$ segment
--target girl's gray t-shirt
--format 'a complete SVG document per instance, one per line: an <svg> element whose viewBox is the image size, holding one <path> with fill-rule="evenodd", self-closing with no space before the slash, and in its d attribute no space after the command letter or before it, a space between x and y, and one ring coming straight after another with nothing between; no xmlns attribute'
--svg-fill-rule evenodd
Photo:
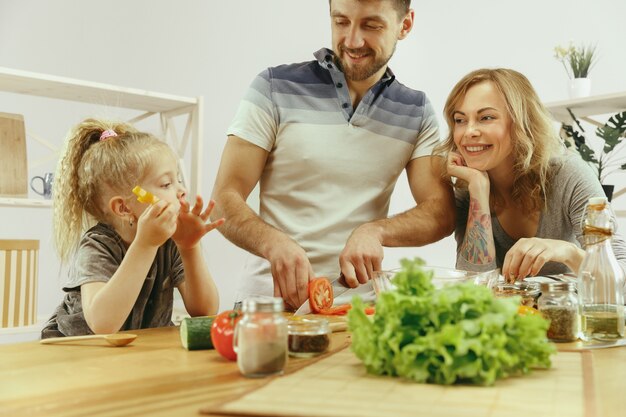
<svg viewBox="0 0 626 417"><path fill-rule="evenodd" d="M548 185L546 207L540 214L539 224L535 237L540 238L561 240L574 243L579 247L583 247L583 240L581 222L589 197L600 197L605 195L601 185L590 166L577 155L569 153L552 161L550 181ZM497 259L488 264L478 265L469 262L460 255L460 248L464 239L467 222L469 203L469 194L467 190L455 190L457 214L455 234L457 245L457 258L456 265L457 269L475 271L485 271L502 268L506 253L517 242L505 232L494 213L491 214L492 226ZM616 257L622 269L626 272L626 243L619 233L615 233L612 240L612 247ZM547 275L572 272L568 267L561 263L553 262L547 262L539 272L539 275Z"/></svg>
<svg viewBox="0 0 626 417"><path fill-rule="evenodd" d="M42 338L93 334L85 321L81 300L81 285L91 282L107 282L117 270L127 252L127 247L118 234L108 225L99 223L83 234L69 271L68 280L63 289L66 293L62 302L42 330ZM121 330L127 330L167 326L172 325L173 295L174 288L184 281L184 273L182 261L178 250L173 241L170 239L159 248L134 305Z"/></svg>

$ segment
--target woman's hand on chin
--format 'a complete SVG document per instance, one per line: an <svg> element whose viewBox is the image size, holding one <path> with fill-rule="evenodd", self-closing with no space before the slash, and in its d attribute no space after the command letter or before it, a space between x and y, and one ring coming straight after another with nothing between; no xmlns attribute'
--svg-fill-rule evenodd
<svg viewBox="0 0 626 417"><path fill-rule="evenodd" d="M470 167L468 167L460 153L452 151L448 154L447 161L447 170L450 175L467 182L471 192L474 187L484 188L489 189L489 178L487 173Z"/></svg>

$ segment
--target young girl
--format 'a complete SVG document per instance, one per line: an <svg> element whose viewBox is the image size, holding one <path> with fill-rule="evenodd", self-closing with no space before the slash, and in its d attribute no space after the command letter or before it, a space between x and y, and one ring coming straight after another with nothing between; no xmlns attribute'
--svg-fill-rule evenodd
<svg viewBox="0 0 626 417"><path fill-rule="evenodd" d="M58 165L54 188L54 231L56 246L63 263L71 259L68 282L63 289L67 294L42 331L42 338L116 332L122 330L156 327L171 325L174 286L180 291L187 311L193 316L215 314L218 308L218 292L203 258L200 241L203 236L223 223L223 218L207 224L214 202L210 202L204 211L202 198L198 196L192 209L185 199L186 191L180 182L176 157L167 144L147 133L140 132L128 124L88 119L76 126L70 133L65 153ZM132 191L137 184L160 199L154 204L140 203Z"/></svg>

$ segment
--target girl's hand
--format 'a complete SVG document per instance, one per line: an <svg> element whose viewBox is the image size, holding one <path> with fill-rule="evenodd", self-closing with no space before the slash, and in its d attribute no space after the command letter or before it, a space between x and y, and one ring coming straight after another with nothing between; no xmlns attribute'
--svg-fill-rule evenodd
<svg viewBox="0 0 626 417"><path fill-rule="evenodd" d="M215 202L211 199L205 210L202 211L203 205L203 201L201 197L197 195L195 205L190 209L189 203L182 198L179 200L181 205L177 220L176 232L171 237L180 249L189 249L195 247L204 235L223 224L225 220L224 217L213 222L207 224L211 212L215 206Z"/></svg>
<svg viewBox="0 0 626 417"><path fill-rule="evenodd" d="M523 238L518 240L507 253L504 260L502 271L504 278L509 282L522 279L528 276L536 276L547 261L559 262L565 264L575 272L577 272L585 252L572 243L559 240L536 238Z"/></svg>
<svg viewBox="0 0 626 417"><path fill-rule="evenodd" d="M137 233L135 239L137 243L148 246L161 246L168 239L172 236L176 229L176 211L172 204L161 200L145 209L138 219L137 226Z"/></svg>
<svg viewBox="0 0 626 417"><path fill-rule="evenodd" d="M484 186L486 185L489 190L489 179L487 173L467 166L461 154L457 152L452 151L448 153L447 162L447 170L450 175L467 182L469 186Z"/></svg>

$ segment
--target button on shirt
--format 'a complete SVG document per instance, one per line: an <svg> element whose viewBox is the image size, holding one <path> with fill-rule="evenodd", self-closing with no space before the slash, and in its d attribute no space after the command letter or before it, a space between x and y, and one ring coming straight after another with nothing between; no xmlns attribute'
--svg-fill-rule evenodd
<svg viewBox="0 0 626 417"><path fill-rule="evenodd" d="M391 193L399 176L411 159L429 155L439 139L436 117L425 93L401 85L389 69L353 110L345 77L334 62L334 52L324 48L314 54L317 60L269 68L259 74L249 88L226 134L237 136L266 150L269 154L260 181L260 217L269 224L283 231L301 245L307 253L316 275L338 276L339 271L338 256L352 231L359 225L375 219L387 217ZM250 254L243 277L238 299L255 294L273 295L270 262Z"/></svg>

